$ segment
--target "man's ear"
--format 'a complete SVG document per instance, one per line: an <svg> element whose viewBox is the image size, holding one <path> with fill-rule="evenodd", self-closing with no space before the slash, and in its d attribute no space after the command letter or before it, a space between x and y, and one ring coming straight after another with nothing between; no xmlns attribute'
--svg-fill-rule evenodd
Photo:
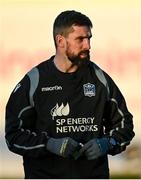
<svg viewBox="0 0 141 180"><path fill-rule="evenodd" d="M64 48L65 46L65 37L59 34L58 35L57 34L55 38L57 47Z"/></svg>

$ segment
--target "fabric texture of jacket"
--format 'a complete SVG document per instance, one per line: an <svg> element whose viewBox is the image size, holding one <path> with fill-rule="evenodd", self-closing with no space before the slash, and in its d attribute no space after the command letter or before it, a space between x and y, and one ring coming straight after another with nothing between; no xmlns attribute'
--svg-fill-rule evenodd
<svg viewBox="0 0 141 180"><path fill-rule="evenodd" d="M49 137L59 138L64 137L71 137L75 140L84 144L93 138L100 138L105 136L115 138L117 145L109 154L114 155L124 151L134 136L132 117L128 110L123 96L117 86L109 76L94 63L90 61L86 66L73 73L65 73L61 72L56 68L52 57L48 60L43 62L34 68L24 76L24 78L17 84L10 97L6 107L6 141L9 149L13 152L23 156L25 173L25 178L101 178L108 178L109 174L107 155L106 155L95 160L88 161L84 155L77 160L60 157L50 152L45 148Z"/></svg>

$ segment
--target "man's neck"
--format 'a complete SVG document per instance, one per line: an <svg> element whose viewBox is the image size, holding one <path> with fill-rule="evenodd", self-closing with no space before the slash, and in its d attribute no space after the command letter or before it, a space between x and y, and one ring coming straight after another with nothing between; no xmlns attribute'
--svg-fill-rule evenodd
<svg viewBox="0 0 141 180"><path fill-rule="evenodd" d="M74 72L79 68L77 66L72 64L71 61L70 61L66 58L57 56L56 54L54 58L54 63L57 69L62 72L66 73L70 73Z"/></svg>

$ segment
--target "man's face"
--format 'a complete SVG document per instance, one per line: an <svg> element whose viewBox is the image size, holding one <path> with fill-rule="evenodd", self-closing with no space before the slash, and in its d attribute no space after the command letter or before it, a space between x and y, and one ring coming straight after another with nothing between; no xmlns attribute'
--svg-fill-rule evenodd
<svg viewBox="0 0 141 180"><path fill-rule="evenodd" d="M73 26L73 31L69 33L67 37L66 38L66 55L68 58L72 63L72 64L80 66L84 64L88 61L90 60L90 56L89 52L90 48L90 38L92 37L90 28L89 28L86 26Z"/></svg>

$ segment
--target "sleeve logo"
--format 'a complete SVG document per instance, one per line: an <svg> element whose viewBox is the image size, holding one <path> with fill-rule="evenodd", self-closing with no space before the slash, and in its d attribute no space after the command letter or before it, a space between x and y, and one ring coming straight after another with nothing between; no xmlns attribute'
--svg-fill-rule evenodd
<svg viewBox="0 0 141 180"><path fill-rule="evenodd" d="M15 88L13 92L14 93L22 86L20 85L22 84L18 83Z"/></svg>

